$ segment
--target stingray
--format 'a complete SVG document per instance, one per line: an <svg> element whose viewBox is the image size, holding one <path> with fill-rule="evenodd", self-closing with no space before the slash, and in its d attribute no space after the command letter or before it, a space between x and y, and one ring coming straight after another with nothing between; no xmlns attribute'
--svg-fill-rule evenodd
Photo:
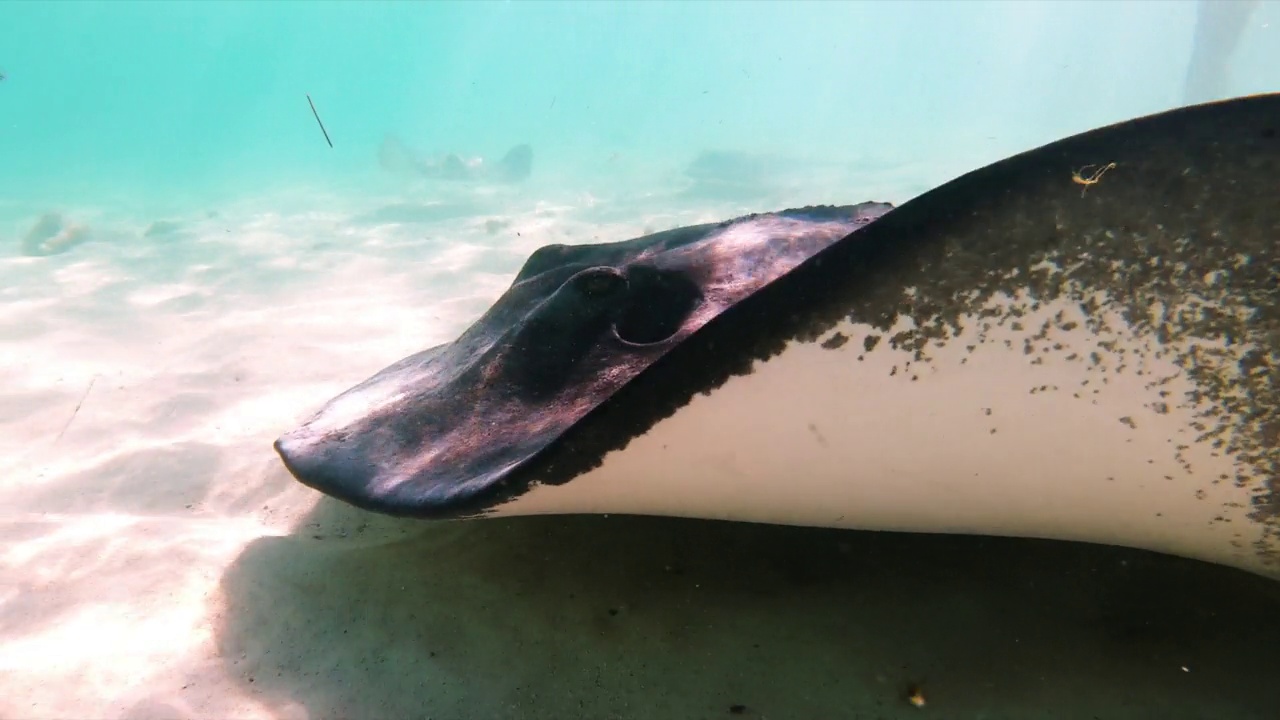
<svg viewBox="0 0 1280 720"><path fill-rule="evenodd" d="M87 226L75 223L67 224L60 213L52 212L43 215L22 239L21 250L24 255L38 257L61 254L91 239L91 234Z"/></svg>
<svg viewBox="0 0 1280 720"><path fill-rule="evenodd" d="M532 150L529 144L521 144L511 147L501 159L491 160L480 157L464 157L452 152L439 157L425 157L409 148L395 136L387 135L379 149L379 162L385 169L393 171L406 171L429 179L472 183L481 182L514 183L525 181L530 175L532 168Z"/></svg>
<svg viewBox="0 0 1280 720"><path fill-rule="evenodd" d="M442 519L573 513L661 515L814 526L1051 538L1143 548L1280 576L1280 95L1262 95L1172 110L1075 135L976 169L895 207L882 203L792 209L602 244L542 247L531 255L503 296L455 341L407 357L340 395L274 444L286 467L300 482L355 506L392 515Z"/></svg>

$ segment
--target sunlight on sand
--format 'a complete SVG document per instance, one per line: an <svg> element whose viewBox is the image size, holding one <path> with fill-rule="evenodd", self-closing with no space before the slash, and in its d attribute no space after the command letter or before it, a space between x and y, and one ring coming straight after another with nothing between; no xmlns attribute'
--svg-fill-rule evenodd
<svg viewBox="0 0 1280 720"><path fill-rule="evenodd" d="M176 658L213 651L211 617L218 615L217 589L222 569L251 541L272 532L257 522L223 518L212 520L149 518L130 515L85 513L76 515L41 515L27 521L12 519L5 523L6 549L2 552L5 585L26 597L17 613L6 612L5 642L0 647L0 672L6 676L6 717L82 716L92 708L101 717L112 703L149 691ZM16 621L22 628L8 627Z"/></svg>
<svg viewBox="0 0 1280 720"><path fill-rule="evenodd" d="M244 206L160 221L99 222L91 242L42 259L0 253L0 425L0 455L8 459L0 499L0 717L110 717L179 711L211 716L277 717L288 708L263 706L223 669L214 630L225 609L218 588L227 567L254 540L291 533L314 507L319 496L291 480L270 448L275 437L325 400L402 356L452 338L501 294L530 251L549 242L611 241L638 235L646 221L640 212L620 223L578 218L579 208L565 202L477 195L448 213L393 202L388 211L250 211ZM720 218L716 210L668 212L669 225ZM341 537L349 531L310 524L308 533ZM352 526L352 536L378 523L375 517ZM213 672L179 668L211 664ZM165 700L147 711L146 698Z"/></svg>

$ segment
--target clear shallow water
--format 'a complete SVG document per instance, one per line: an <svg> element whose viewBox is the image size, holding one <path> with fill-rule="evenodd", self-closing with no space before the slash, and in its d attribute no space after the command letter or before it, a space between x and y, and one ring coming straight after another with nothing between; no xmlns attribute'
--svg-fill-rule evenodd
<svg viewBox="0 0 1280 720"><path fill-rule="evenodd" d="M591 519L433 528L373 520L317 499L284 476L269 442L314 405L409 352L451 338L499 295L530 251L546 243L618 240L661 229L795 205L907 199L967 170L1065 135L1181 104L1196 15L1195 2L1003 3L64 3L9 3L0 17L0 393L0 507L5 508L0 606L0 717L397 717L425 707L435 717L719 717L740 703L749 717L914 716L903 688L920 680L947 717L1033 717L1067 707L1116 717L1267 717L1275 591L1253 579L1126 551L887 539L837 533ZM434 182L379 163L388 134L424 157L451 152L495 158L519 142L533 146L533 174L520 184ZM1230 65L1223 96L1280 89L1280 6L1264 2L1255 12ZM23 241L49 212L87 241L45 258L23 255ZM310 93L335 144L327 146L306 102Z"/></svg>
<svg viewBox="0 0 1280 720"><path fill-rule="evenodd" d="M568 176L586 182L682 167L702 150L721 149L827 162L932 163L940 168L928 182L1070 133L1180 104L1196 13L1191 2L1041 3L449 3L208 3L11 3L0 26L5 81L0 86L0 189L9 217L18 214L12 203L91 205L107 202L157 209L306 188L380 189L376 150L388 132L427 152L497 155L519 142L535 148L535 183ZM1274 87L1274 5L1263 4L1237 51L1227 95L1263 91ZM310 93L329 129L335 147L326 146L305 101Z"/></svg>

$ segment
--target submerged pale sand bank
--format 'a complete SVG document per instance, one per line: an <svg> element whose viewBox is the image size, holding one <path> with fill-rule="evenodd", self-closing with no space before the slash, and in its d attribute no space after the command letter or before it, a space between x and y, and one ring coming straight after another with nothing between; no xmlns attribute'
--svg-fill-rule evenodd
<svg viewBox="0 0 1280 720"><path fill-rule="evenodd" d="M90 217L94 239L58 256L21 258L15 238L0 255L0 703L2 718L755 718L1275 717L1280 669L1280 586L1243 573L1126 550L1037 542L882 535L656 519L556 518L432 525L368 515L318 496L288 478L270 441L328 398L409 353L451 338L501 293L530 250L550 242L604 241L732 215L747 206L566 193L559 200L477 193L435 205L410 201L286 214L234 207L153 224ZM904 697L918 683L928 704L919 710ZM906 199L870 191L841 200Z"/></svg>

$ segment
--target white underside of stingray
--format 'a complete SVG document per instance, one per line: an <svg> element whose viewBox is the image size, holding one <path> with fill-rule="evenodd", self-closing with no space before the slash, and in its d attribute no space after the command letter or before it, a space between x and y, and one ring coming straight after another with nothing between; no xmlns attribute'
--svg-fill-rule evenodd
<svg viewBox="0 0 1280 720"><path fill-rule="evenodd" d="M1130 546L1213 562L1279 578L1280 568L1256 550L1264 527L1248 519L1251 497L1261 488L1236 482L1237 464L1195 428L1201 414L1214 409L1184 402L1193 385L1173 360L1177 348L1158 349L1153 337L1136 334L1118 316L1103 318L1115 333L1092 331L1079 305L1062 301L1014 319L967 318L959 335L914 361L914 352L890 349L884 332L846 322L815 343L791 342L783 352L689 404L619 450L606 455L601 466L562 485L540 485L492 511L491 516L572 513L646 514L862 529L1034 537ZM1229 377L1247 346L1202 348ZM1028 347L1022 329L1046 325L1045 337ZM880 338L869 351L868 337Z"/></svg>

